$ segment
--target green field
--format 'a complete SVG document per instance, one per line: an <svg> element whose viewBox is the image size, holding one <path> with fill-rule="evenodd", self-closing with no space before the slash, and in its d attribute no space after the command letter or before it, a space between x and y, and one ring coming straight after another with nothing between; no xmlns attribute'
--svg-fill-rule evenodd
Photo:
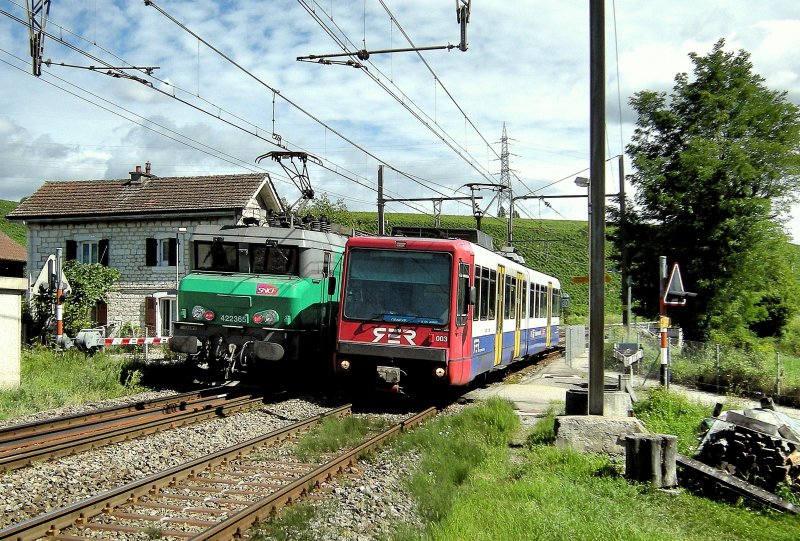
<svg viewBox="0 0 800 541"><path fill-rule="evenodd" d="M0 200L0 230L17 242L23 246L27 245L27 227L21 223L16 222L12 222L6 219L6 215L12 211L19 203L11 201Z"/></svg>

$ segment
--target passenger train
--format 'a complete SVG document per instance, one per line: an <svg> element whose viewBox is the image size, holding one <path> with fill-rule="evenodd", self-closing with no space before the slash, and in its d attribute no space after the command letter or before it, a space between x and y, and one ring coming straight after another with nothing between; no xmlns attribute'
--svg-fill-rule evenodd
<svg viewBox="0 0 800 541"><path fill-rule="evenodd" d="M489 238L478 237L479 231L468 230L467 238L352 237L346 242L342 280L342 297L339 310L334 370L337 375L358 386L373 385L386 390L402 391L405 387L435 385L464 386L484 374L504 368L517 361L555 347L558 343L561 301L561 286L559 281L494 251ZM434 232L419 230L423 236ZM465 236L460 229L455 235Z"/></svg>

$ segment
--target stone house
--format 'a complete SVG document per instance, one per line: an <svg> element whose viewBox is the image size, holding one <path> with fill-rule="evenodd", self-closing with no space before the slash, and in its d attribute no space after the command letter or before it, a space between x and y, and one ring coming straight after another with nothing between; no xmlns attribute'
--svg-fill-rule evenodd
<svg viewBox="0 0 800 541"><path fill-rule="evenodd" d="M129 179L103 180L47 181L8 215L6 219L24 222L27 227L27 265L29 278L35 280L49 256L61 248L63 260L76 259L83 263L99 263L117 269L122 273L118 291L111 294L108 303L97 306L92 318L99 324L119 328L127 324L141 329L141 336L171 336L171 322L175 319L177 282L189 269L189 239L195 226L237 224L253 219L264 220L268 212L280 210L281 203L268 175L262 173L189 177L158 177L151 174L149 162L144 173L139 165Z"/></svg>

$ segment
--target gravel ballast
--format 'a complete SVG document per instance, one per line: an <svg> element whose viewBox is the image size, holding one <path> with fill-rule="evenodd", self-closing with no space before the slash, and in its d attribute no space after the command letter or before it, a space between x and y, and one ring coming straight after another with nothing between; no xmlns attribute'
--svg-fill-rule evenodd
<svg viewBox="0 0 800 541"><path fill-rule="evenodd" d="M295 398L269 404L259 409L160 433L0 474L0 529L111 489L320 413L329 409L311 400ZM418 529L422 524L415 512L415 500L405 491L404 482L414 471L419 458L413 453L400 456L383 448L358 464L358 475L337 478L311 501L316 511L305 533L310 539L366 541L372 539L386 539L401 523ZM147 393L110 401L63 408L7 421L2 424L19 424L49 417L78 413L122 403L153 399L170 393ZM397 422L408 415L380 415L391 422Z"/></svg>

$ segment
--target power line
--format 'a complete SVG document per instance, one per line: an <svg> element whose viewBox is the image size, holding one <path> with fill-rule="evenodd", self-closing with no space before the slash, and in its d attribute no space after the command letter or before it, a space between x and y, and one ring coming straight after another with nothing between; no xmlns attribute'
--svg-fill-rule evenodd
<svg viewBox="0 0 800 541"><path fill-rule="evenodd" d="M198 106L167 92L155 87L147 81L140 78L134 78L139 82L146 84L149 87L168 97L175 99L180 102L208 115L216 118L228 124L233 127L258 138L269 142L275 145L274 141L270 141L259 135L257 131L259 128L257 125L253 124L242 118L232 114L233 117L246 123L256 129L256 131L246 129L226 119L222 118L220 114L215 114ZM112 66L107 62L97 57L78 47L67 42L60 37L48 33L44 33L50 38L64 45L78 53L83 55L104 66L110 70L119 69ZM135 121L94 102L90 100L52 83L48 82L51 85L88 102L129 121L133 122L156 133L161 133L139 122ZM332 168L323 164L323 168L346 179L356 183L363 187L367 188L373 191L377 191L375 188L341 172L337 169ZM92 93L85 89L66 80L51 74L55 78L60 80L67 84L71 85L87 93L105 101L131 114L138 116L143 119L143 117L125 109L118 105ZM227 159L221 158L194 146L186 143L175 138L165 135L167 137L183 144L193 149L198 150L218 159L253 171L251 167L247 166L247 167L234 163ZM376 159L377 158L340 134L311 115L311 118L341 137L355 147ZM143 74L181 91L188 95L192 95L191 93L149 74L143 72ZM3 10L0 10L0 13L22 24L26 24L28 23ZM90 43L87 39L69 30L62 26L55 24L61 29L66 31L70 34L88 43ZM96 46L107 53L113 56L120 61L125 62L124 60L113 53L101 47L95 43L91 44ZM408 205L407 206L413 210L426 214L424 210ZM214 105L210 102L198 96L196 96L207 104ZM186 137L174 131L172 132L181 137ZM296 107L293 102L284 97L291 104ZM203 144L188 138L186 138L198 144ZM158 124L148 119L144 119L154 124ZM207 147L217 152L221 152L211 147ZM21 8L21 6L13 2L11 3ZM215 105L219 111L223 110ZM300 110L305 113L304 109L298 108ZM279 96L281 94L273 89ZM168 129L168 128L158 125L164 129ZM341 166L333 164L337 168ZM349 171L348 171L350 174L355 174ZM216 51L212 46L211 49ZM136 69L135 67L131 67L132 69ZM348 169L341 168L346 171ZM234 159L239 160L239 158L235 158ZM7 53L13 56L11 53ZM17 57L20 60L24 60ZM280 175L277 175L280 179Z"/></svg>

